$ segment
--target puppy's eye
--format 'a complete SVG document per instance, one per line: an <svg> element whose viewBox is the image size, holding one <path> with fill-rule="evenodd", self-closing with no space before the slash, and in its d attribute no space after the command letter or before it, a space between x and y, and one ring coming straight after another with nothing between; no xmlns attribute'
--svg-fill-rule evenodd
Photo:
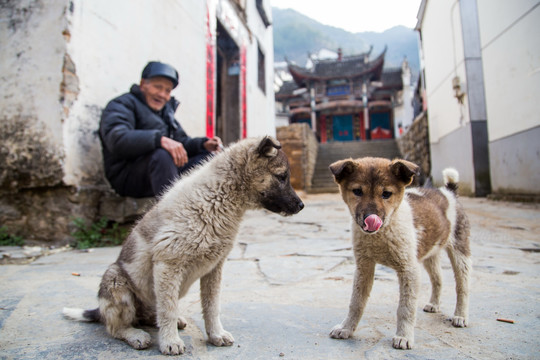
<svg viewBox="0 0 540 360"><path fill-rule="evenodd" d="M355 196L362 196L363 194L363 192L361 188L357 188L359 189L353 189L352 191Z"/></svg>
<svg viewBox="0 0 540 360"><path fill-rule="evenodd" d="M383 199L388 199L392 196L392 192L388 191L383 191L382 196Z"/></svg>
<svg viewBox="0 0 540 360"><path fill-rule="evenodd" d="M279 181L284 182L287 180L288 174L286 173L282 173L284 174L275 174L275 176Z"/></svg>

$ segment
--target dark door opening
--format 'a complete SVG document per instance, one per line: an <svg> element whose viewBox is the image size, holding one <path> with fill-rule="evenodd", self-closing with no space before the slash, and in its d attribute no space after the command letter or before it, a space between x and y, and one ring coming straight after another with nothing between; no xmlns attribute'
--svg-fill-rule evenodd
<svg viewBox="0 0 540 360"><path fill-rule="evenodd" d="M241 135L240 90L240 65L239 48L218 20L217 31L217 70L216 77L217 81L216 92L216 135L220 137L225 145L227 145L240 139Z"/></svg>

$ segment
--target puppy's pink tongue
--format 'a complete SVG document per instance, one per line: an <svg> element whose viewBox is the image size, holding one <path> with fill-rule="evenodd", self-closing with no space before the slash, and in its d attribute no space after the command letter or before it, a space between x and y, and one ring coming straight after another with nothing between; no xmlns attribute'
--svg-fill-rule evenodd
<svg viewBox="0 0 540 360"><path fill-rule="evenodd" d="M366 231L371 231L371 232L379 230L379 229L382 225L382 221L377 215L373 214L369 216L364 220L364 225L363 229Z"/></svg>

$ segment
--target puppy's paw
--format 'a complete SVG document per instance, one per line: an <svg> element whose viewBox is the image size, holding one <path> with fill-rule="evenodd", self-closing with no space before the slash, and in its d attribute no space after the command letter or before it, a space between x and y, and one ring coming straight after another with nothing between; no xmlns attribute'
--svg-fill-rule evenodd
<svg viewBox="0 0 540 360"><path fill-rule="evenodd" d="M151 344L151 336L146 332L142 330L138 329L134 329L125 337L125 341L131 346L135 349L140 350L148 348Z"/></svg>
<svg viewBox="0 0 540 360"><path fill-rule="evenodd" d="M434 305L430 303L427 303L423 309L424 312L432 313L436 313L439 312L439 307L438 305Z"/></svg>
<svg viewBox="0 0 540 360"><path fill-rule="evenodd" d="M330 337L336 339L349 339L353 332L353 330L344 328L340 325L335 325L337 326L334 326L330 333Z"/></svg>
<svg viewBox="0 0 540 360"><path fill-rule="evenodd" d="M404 349L402 350L412 349L414 345L414 340L411 338L409 338L398 336L397 335L393 337L393 347L396 349Z"/></svg>
<svg viewBox="0 0 540 360"><path fill-rule="evenodd" d="M220 331L222 332L217 333L209 334L209 339L208 341L215 346L221 347L222 346L230 346L234 343L234 339L232 335L228 332L224 330Z"/></svg>
<svg viewBox="0 0 540 360"><path fill-rule="evenodd" d="M468 325L468 321L466 318L458 316L454 316L452 319L452 325L455 327L467 327Z"/></svg>
<svg viewBox="0 0 540 360"><path fill-rule="evenodd" d="M182 330L187 326L187 322L186 319L180 316L177 321L177 325L178 329Z"/></svg>
<svg viewBox="0 0 540 360"><path fill-rule="evenodd" d="M159 347L162 354L167 355L179 355L184 353L185 351L185 346L183 341L179 338L174 340L169 341L165 340L160 342L160 346Z"/></svg>

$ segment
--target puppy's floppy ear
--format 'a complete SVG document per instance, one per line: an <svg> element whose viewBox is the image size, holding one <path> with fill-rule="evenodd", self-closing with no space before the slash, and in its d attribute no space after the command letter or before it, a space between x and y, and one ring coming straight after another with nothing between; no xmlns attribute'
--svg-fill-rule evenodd
<svg viewBox="0 0 540 360"><path fill-rule="evenodd" d="M411 162L404 160L396 159L391 162L390 167L391 172L402 182L407 186L411 184L414 178L414 175L418 175L419 170L419 166Z"/></svg>
<svg viewBox="0 0 540 360"><path fill-rule="evenodd" d="M353 159L345 159L333 163L328 167L334 176L336 182L339 183L353 173L355 169L355 165Z"/></svg>
<svg viewBox="0 0 540 360"><path fill-rule="evenodd" d="M257 152L260 156L269 157L273 157L277 155L279 149L281 149L281 144L275 139L269 136L265 136L261 141L258 146L257 148Z"/></svg>

